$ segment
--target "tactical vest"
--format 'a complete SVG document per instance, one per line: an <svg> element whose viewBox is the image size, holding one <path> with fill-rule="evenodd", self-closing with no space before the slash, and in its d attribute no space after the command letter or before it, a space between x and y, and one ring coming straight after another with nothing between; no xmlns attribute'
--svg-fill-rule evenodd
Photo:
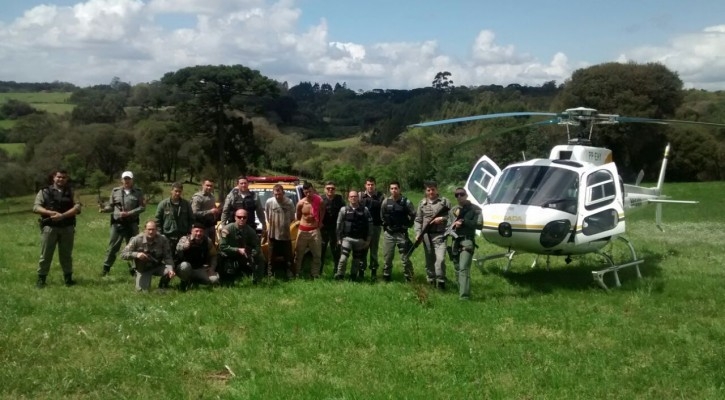
<svg viewBox="0 0 725 400"><path fill-rule="evenodd" d="M256 192L251 192L245 196L240 193L236 187L233 190L234 195L234 199L230 206L229 220L230 219L229 223L233 222L235 213L237 210L242 209L246 210L248 214L248 221L254 226L255 217L256 213Z"/></svg>
<svg viewBox="0 0 725 400"><path fill-rule="evenodd" d="M341 195L336 194L331 200L326 196L322 197L325 208L325 214L323 222L323 226L330 229L335 229L337 217L341 208L344 207L344 202Z"/></svg>
<svg viewBox="0 0 725 400"><path fill-rule="evenodd" d="M360 196L360 200L361 204L367 208L371 214L373 220L373 224L376 226L382 225L381 212L381 208L382 200L383 196L381 192L377 192L370 196L367 192L363 192Z"/></svg>
<svg viewBox="0 0 725 400"><path fill-rule="evenodd" d="M55 190L53 186L48 187L43 189L44 207L48 210L63 213L74 207L73 191L67 187L61 191ZM74 216L69 218L65 218L55 221L47 218L43 221L43 225L55 227L59 227L76 226L76 217Z"/></svg>
<svg viewBox="0 0 725 400"><path fill-rule="evenodd" d="M384 202L383 217L387 229L393 232L405 232L411 225L411 219L409 215L408 204L408 199L403 196L398 202L390 198Z"/></svg>
<svg viewBox="0 0 725 400"><path fill-rule="evenodd" d="M365 208L361 206L355 209L346 206L344 221L343 236L346 236L358 239L363 239L368 237L368 218L366 217Z"/></svg>
<svg viewBox="0 0 725 400"><path fill-rule="evenodd" d="M209 240L207 237L203 237L201 243L194 243L193 241L189 240L190 247L183 251L182 261L186 261L191 265L193 269L198 269L203 267L206 262L208 258L209 250Z"/></svg>

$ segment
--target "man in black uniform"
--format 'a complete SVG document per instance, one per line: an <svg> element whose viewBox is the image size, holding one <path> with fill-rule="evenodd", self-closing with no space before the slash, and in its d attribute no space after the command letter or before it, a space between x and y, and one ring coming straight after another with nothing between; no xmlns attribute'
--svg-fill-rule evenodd
<svg viewBox="0 0 725 400"><path fill-rule="evenodd" d="M336 225L337 217L341 208L344 207L344 200L340 194L336 193L336 187L334 181L328 181L325 185L325 194L322 198L325 212L321 230L322 247L321 248L321 260L320 273L322 274L326 250L329 243L333 261L333 275L339 261L340 255L340 249L336 232Z"/></svg>
<svg viewBox="0 0 725 400"><path fill-rule="evenodd" d="M350 276L350 280L360 280L363 275L359 271L365 269L365 251L370 246L372 227L372 218L367 208L360 203L358 193L354 191L350 191L348 196L349 200L349 205L342 208L339 213L337 219L337 232L338 242L341 247L341 256L334 277L337 280L342 280L345 274L346 264L348 258L351 252L353 257Z"/></svg>
<svg viewBox="0 0 725 400"><path fill-rule="evenodd" d="M376 190L376 180L372 177L367 177L365 185L365 191L360 194L360 203L368 209L372 217L373 221L370 244L368 249L369 253L370 274L371 282L375 282L377 270L379 265L378 259L379 243L382 228L381 209L381 205L383 198L383 193ZM364 269L359 271L359 279L364 278Z"/></svg>
<svg viewBox="0 0 725 400"><path fill-rule="evenodd" d="M406 197L401 194L399 181L392 181L389 186L390 196L385 198L381 206L381 210L384 230L383 237L383 256L384 260L383 279L387 282L391 281L392 265L395 248L397 246L404 269L404 274L406 281L411 281L413 276L413 269L412 264L408 257L408 251L411 244L408 234L408 229L412 226L416 213L415 207Z"/></svg>
<svg viewBox="0 0 725 400"><path fill-rule="evenodd" d="M76 220L76 215L81 212L81 204L74 194L68 182L68 173L63 170L57 170L53 176L53 184L39 191L34 201L33 212L41 215L40 223L41 231L41 254L37 272L38 276L36 287L41 288L45 286L47 276L56 246L58 245L59 258L66 286L70 286L75 284L72 278L72 257Z"/></svg>

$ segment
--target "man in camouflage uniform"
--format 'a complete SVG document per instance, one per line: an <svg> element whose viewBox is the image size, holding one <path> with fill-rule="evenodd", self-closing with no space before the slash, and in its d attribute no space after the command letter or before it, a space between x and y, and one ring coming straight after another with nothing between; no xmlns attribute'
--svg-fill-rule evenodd
<svg viewBox="0 0 725 400"><path fill-rule="evenodd" d="M444 290L446 285L446 271L445 267L446 245L446 237L445 233L448 222L448 213L451 207L449 200L439 196L436 182L430 181L425 183L426 191L425 196L419 203L414 223L414 227L416 238L422 237L425 254L427 279L430 284L434 285L439 289Z"/></svg>
<svg viewBox="0 0 725 400"><path fill-rule="evenodd" d="M349 205L342 208L338 214L337 223L337 235L341 249L341 256L334 277L337 280L343 280L345 273L347 260L351 252L353 258L351 268L350 279L354 281L358 281L364 276L358 272L365 269L366 257L366 250L370 246L373 222L372 217L368 209L359 202L359 197L357 191L350 191L348 195Z"/></svg>
<svg viewBox="0 0 725 400"><path fill-rule="evenodd" d="M112 213L111 218L110 237L105 259L103 265L102 276L108 275L123 241L129 242L131 238L138 234L139 215L145 210L145 198L142 190L134 186L133 181L133 173L129 171L122 172L122 186L116 187L112 190L109 203L100 207L99 212L104 213ZM133 275L133 268L131 272Z"/></svg>
<svg viewBox="0 0 725 400"><path fill-rule="evenodd" d="M248 212L243 208L235 211L235 223L228 224L221 230L220 237L220 251L224 259L224 264L220 271L220 277L225 284L229 284L233 283L234 279L244 272L252 274L252 283L255 284L260 280L265 264L264 259L261 253L261 247L260 240L255 231L248 223Z"/></svg>
<svg viewBox="0 0 725 400"><path fill-rule="evenodd" d="M216 223L220 216L221 210L217 208L214 196L214 181L210 179L205 179L202 185L202 189L193 195L191 201L191 206L195 221L204 225L206 234L212 241L216 241Z"/></svg>
<svg viewBox="0 0 725 400"><path fill-rule="evenodd" d="M372 177L367 177L365 185L365 191L360 193L360 203L368 209L373 219L373 225L371 233L371 238L370 245L367 251L369 252L370 278L372 283L376 280L376 276L379 265L378 257L379 249L379 243L382 229L381 208L381 204L384 197L383 193L376 190L376 180ZM364 276L364 269L359 272L361 280Z"/></svg>
<svg viewBox="0 0 725 400"><path fill-rule="evenodd" d="M189 233L193 222L193 215L190 203L181 197L183 192L183 185L178 182L174 182L171 187L171 193L170 197L163 200L158 204L155 219L157 226L160 227L161 233L169 240L173 255L175 252L176 246L181 237Z"/></svg>
<svg viewBox="0 0 725 400"><path fill-rule="evenodd" d="M397 246L404 269L404 274L406 281L411 281L413 276L413 266L407 254L411 244L408 234L408 229L412 226L416 215L416 211L413 204L406 197L401 194L399 181L392 181L389 186L390 196L385 198L381 205L381 211L384 231L383 236L383 256L384 260L383 279L387 282L391 281L392 266L395 248Z"/></svg>
<svg viewBox="0 0 725 400"><path fill-rule="evenodd" d="M179 262L177 269L177 275L181 281L180 288L184 292L192 283L211 284L215 284L219 282L219 276L216 272L217 262L217 249L212 240L205 235L205 226L198 223L194 223L190 234L180 238L176 247L176 257Z"/></svg>
<svg viewBox="0 0 725 400"><path fill-rule="evenodd" d="M125 260L132 260L136 271L136 291L148 291L150 287L152 276L161 276L159 283L159 289L164 289L168 288L170 280L175 276L172 254L169 242L166 238L158 233L157 226L154 220L146 222L144 232L133 237L125 247L121 254L121 258Z"/></svg>
<svg viewBox="0 0 725 400"><path fill-rule="evenodd" d="M76 284L72 277L73 270L72 263L72 254L74 242L76 215L81 212L81 203L74 194L68 182L68 172L59 169L53 176L53 184L39 191L34 201L33 212L40 214L41 240L41 253L37 271L38 275L36 288L44 288L46 280L57 244L60 264L64 274L64 280L66 287Z"/></svg>
<svg viewBox="0 0 725 400"><path fill-rule="evenodd" d="M470 269L476 245L475 240L476 230L482 229L483 225L483 219L482 212L480 208L468 200L467 193L464 188L460 187L455 190L455 194L458 204L451 211L451 218L453 221L449 229L451 233L450 235L453 239L451 246L451 257L455 267L459 286L459 298L463 300L470 298Z"/></svg>
<svg viewBox="0 0 725 400"><path fill-rule="evenodd" d="M235 211L241 209L246 209L250 219L247 224L256 231L255 213L256 215L256 220L261 226L263 235L266 234L266 220L264 214L264 207L258 194L249 190L249 182L246 176L240 176L238 179L238 186L232 189L225 199L221 216L222 224L226 225L234 222Z"/></svg>

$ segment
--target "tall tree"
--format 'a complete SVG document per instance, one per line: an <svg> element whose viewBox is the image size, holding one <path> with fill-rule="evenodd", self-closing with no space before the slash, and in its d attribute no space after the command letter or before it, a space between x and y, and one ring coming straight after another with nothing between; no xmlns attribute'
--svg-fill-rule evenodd
<svg viewBox="0 0 725 400"><path fill-rule="evenodd" d="M165 84L180 89L185 95L176 108L176 117L190 132L202 134L212 145L206 148L212 149L209 158L215 163L220 183L220 199L224 197L228 188L228 180L233 176L225 166L231 161L228 146L231 139L235 143L246 142L239 137L248 137L253 142L253 128L235 121L240 117L233 112L236 110L250 112L254 110L243 110L245 101L238 101L239 97L273 98L279 94L279 84L256 71L240 65L227 66L223 65L215 66L208 65L183 68L178 71L165 74L161 81ZM247 154L249 149L243 149L241 154L236 154L244 161L243 165L248 165L251 159L256 158L259 154Z"/></svg>

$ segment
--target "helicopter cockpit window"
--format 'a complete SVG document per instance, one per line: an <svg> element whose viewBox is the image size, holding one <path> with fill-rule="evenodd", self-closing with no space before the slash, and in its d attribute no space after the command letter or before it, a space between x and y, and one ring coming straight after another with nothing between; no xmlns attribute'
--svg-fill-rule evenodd
<svg viewBox="0 0 725 400"><path fill-rule="evenodd" d="M612 174L606 170L600 170L590 175L587 179L587 197L585 207L588 210L595 209L611 203L613 202L616 196L616 183Z"/></svg>
<svg viewBox="0 0 725 400"><path fill-rule="evenodd" d="M483 204L487 197L487 191L486 189L490 187L491 182L497 174L497 172L491 165L484 161L483 161L474 168L473 174L467 184L467 188L474 198L479 204Z"/></svg>
<svg viewBox="0 0 725 400"><path fill-rule="evenodd" d="M571 213L576 213L578 178L578 173L568 169L548 166L523 166L506 169L493 190L489 200L492 204L496 203L524 205L535 205L544 208L550 208Z"/></svg>

